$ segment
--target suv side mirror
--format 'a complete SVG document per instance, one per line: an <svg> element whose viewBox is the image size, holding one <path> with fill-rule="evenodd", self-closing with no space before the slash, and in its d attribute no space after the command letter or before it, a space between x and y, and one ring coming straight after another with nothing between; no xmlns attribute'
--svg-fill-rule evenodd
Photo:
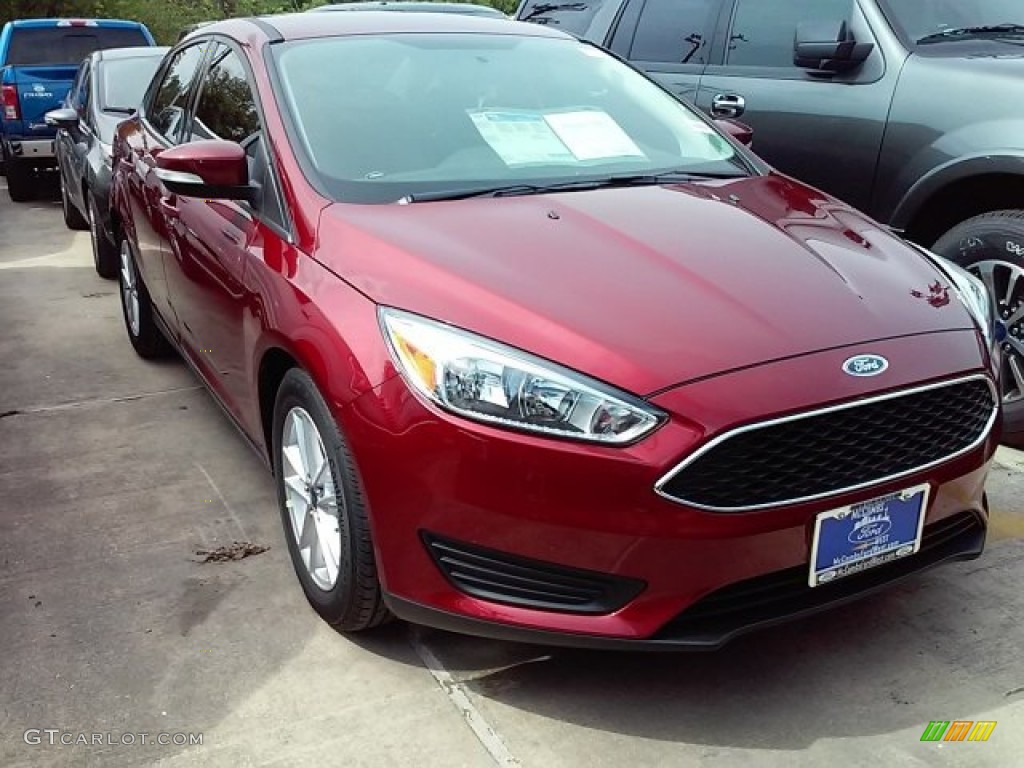
<svg viewBox="0 0 1024 768"><path fill-rule="evenodd" d="M249 183L248 174L248 159L242 147L234 142L219 140L201 140L172 147L161 152L156 157L156 175L170 192L187 197L198 197L208 199L241 200L256 204L259 188Z"/></svg>
<svg viewBox="0 0 1024 768"><path fill-rule="evenodd" d="M799 24L796 31L794 45L794 64L799 67L809 69L822 74L833 74L849 71L857 68L866 60L874 48L874 43L857 43L845 20L825 22L807 22Z"/></svg>

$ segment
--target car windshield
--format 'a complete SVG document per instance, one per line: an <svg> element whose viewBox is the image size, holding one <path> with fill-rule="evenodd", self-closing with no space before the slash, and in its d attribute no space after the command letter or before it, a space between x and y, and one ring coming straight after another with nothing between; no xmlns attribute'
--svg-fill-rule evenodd
<svg viewBox="0 0 1024 768"><path fill-rule="evenodd" d="M1011 38L1015 39L1024 37L1024 4L1019 0L885 0L884 4L894 25L911 41L924 44L966 40Z"/></svg>
<svg viewBox="0 0 1024 768"><path fill-rule="evenodd" d="M101 79L100 108L107 111L134 112L141 100L144 92L162 59L159 55L144 57L108 60L103 61L100 66Z"/></svg>
<svg viewBox="0 0 1024 768"><path fill-rule="evenodd" d="M274 47L282 90L301 152L328 192L338 200L368 203L392 202L410 196L436 197L454 189L463 193L505 186L573 184L627 175L671 173L737 177L751 172L730 143L691 110L637 72L588 44L568 39L486 34L398 34L305 40Z"/></svg>

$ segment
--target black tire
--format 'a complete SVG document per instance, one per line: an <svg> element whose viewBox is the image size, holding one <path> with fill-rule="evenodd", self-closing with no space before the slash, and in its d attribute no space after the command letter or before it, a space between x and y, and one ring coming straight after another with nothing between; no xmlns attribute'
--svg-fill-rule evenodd
<svg viewBox="0 0 1024 768"><path fill-rule="evenodd" d="M980 263L994 261L1003 264L994 272L993 279L997 284L997 295L992 297L1000 316L1007 320L1018 305L1024 306L1024 285L1017 286L1008 303L1005 302L1004 277L1009 277L1014 269L1024 274L1024 210L1002 210L973 217L952 228L937 240L931 250L970 270ZM1003 443L1024 448L1024 387L1018 387L1008 362L1008 357L1015 354L1024 365L1024 355L1006 343L1004 347L1004 362L1001 374L1004 400L1003 421ZM1016 338L1015 329L1019 330L1024 341L1024 322L1016 323L1006 330Z"/></svg>
<svg viewBox="0 0 1024 768"><path fill-rule="evenodd" d="M89 223L79 210L75 207L67 192L63 171L59 172L60 180L60 193L61 199L63 220L67 228L73 230L85 230L89 228Z"/></svg>
<svg viewBox="0 0 1024 768"><path fill-rule="evenodd" d="M86 189L85 193L88 209L88 224L96 272L100 276L107 279L117 278L119 273L119 249L107 236L103 230L95 200L91 190Z"/></svg>
<svg viewBox="0 0 1024 768"><path fill-rule="evenodd" d="M125 259L124 263L119 263L118 276L123 317L128 335L133 348L140 357L150 359L165 357L171 354L172 348L155 321L151 300L145 285L138 271L134 252L127 237L121 237L121 248ZM128 308L129 293L126 289L126 270L130 270L132 278L135 282L135 290L138 308L138 321L137 328L133 327Z"/></svg>
<svg viewBox="0 0 1024 768"><path fill-rule="evenodd" d="M26 163L8 158L5 164L9 197L14 202L26 202L32 199L34 191L34 177L33 168Z"/></svg>
<svg viewBox="0 0 1024 768"><path fill-rule="evenodd" d="M366 504L360 480L349 448L325 402L311 378L302 369L294 368L286 373L278 390L274 407L272 445L274 469L282 524L295 571L310 604L325 621L342 631L355 632L374 628L392 617L384 604L376 564ZM325 590L315 582L303 561L286 503L285 476L282 447L286 415L295 407L301 408L309 415L320 434L336 494L339 523L340 553L337 579L331 590Z"/></svg>

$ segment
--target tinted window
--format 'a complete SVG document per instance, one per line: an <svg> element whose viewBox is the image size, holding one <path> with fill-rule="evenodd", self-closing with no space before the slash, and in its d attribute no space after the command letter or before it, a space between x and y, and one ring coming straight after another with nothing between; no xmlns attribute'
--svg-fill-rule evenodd
<svg viewBox="0 0 1024 768"><path fill-rule="evenodd" d="M147 114L149 120L155 129L172 141L176 141L178 132L187 107L188 94L205 49L203 44L187 47L176 54L160 85Z"/></svg>
<svg viewBox="0 0 1024 768"><path fill-rule="evenodd" d="M259 131L260 125L254 97L247 79L245 70L237 55L229 49L222 48L203 83L192 127L192 140L216 138L240 142Z"/></svg>
<svg viewBox="0 0 1024 768"><path fill-rule="evenodd" d="M144 46L150 44L139 28L61 27L42 28L14 28L6 63L18 66L76 64L95 50L118 47Z"/></svg>
<svg viewBox="0 0 1024 768"><path fill-rule="evenodd" d="M577 2L551 2L547 0L529 0L518 17L522 21L526 21L555 27L565 32L578 36L583 36L589 26L592 19L603 4L605 0L581 0Z"/></svg>
<svg viewBox="0 0 1024 768"><path fill-rule="evenodd" d="M739 0L728 44L727 64L736 66L793 67L793 54L795 34L798 24L805 22L850 20L852 13L852 0L775 0L771 2L764 0Z"/></svg>
<svg viewBox="0 0 1024 768"><path fill-rule="evenodd" d="M749 173L728 142L690 109L642 75L594 46L569 39L511 35L422 33L328 38L285 43L271 47L281 76L280 96L295 125L294 144L335 197L355 202L393 202L409 194L512 184L604 180L610 176L665 172L741 176ZM346 75L360 71L358 81Z"/></svg>
<svg viewBox="0 0 1024 768"><path fill-rule="evenodd" d="M709 45L706 35L710 15L718 0L647 0L641 12L629 58L640 61L705 64Z"/></svg>
<svg viewBox="0 0 1024 768"><path fill-rule="evenodd" d="M104 61L98 65L99 78L101 82L101 110L134 111L140 103L147 87L161 61L159 56L152 57L109 60Z"/></svg>

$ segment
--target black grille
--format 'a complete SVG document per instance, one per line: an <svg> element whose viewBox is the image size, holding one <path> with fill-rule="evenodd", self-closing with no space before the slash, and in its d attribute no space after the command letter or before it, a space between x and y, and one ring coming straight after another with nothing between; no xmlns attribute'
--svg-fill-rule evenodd
<svg viewBox="0 0 1024 768"><path fill-rule="evenodd" d="M799 499L826 495L910 472L956 455L982 439L996 403L986 380L974 379L743 431L720 442L681 469L659 488L662 493L679 501L723 511L775 505Z"/></svg>
<svg viewBox="0 0 1024 768"><path fill-rule="evenodd" d="M646 586L642 581L617 577L601 573L574 569L519 557L441 538L425 533L423 537L428 549L442 572L455 587L469 595L494 602L565 613L594 614L610 613L634 598Z"/></svg>
<svg viewBox="0 0 1024 768"><path fill-rule="evenodd" d="M737 631L761 624L772 623L836 603L845 601L895 580L952 558L976 557L983 549L986 526L974 512L964 512L924 527L920 552L811 589L807 583L809 565L795 567L736 583L711 593L692 605L666 626L652 640L685 639L695 641L704 638L724 639Z"/></svg>

